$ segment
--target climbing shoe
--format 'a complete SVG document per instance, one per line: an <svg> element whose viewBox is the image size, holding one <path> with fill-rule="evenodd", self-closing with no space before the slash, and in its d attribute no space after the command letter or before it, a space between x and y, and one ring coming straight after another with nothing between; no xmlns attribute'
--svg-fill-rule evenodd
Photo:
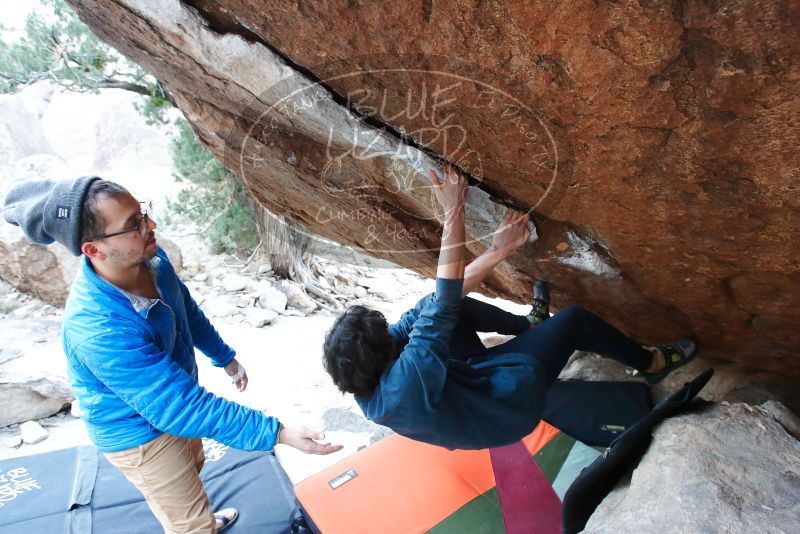
<svg viewBox="0 0 800 534"><path fill-rule="evenodd" d="M550 299L549 288L547 282L541 281L535 281L533 289L533 299L531 311L527 317L529 321L532 325L536 325L540 324L545 320L550 317L549 311Z"/></svg>
<svg viewBox="0 0 800 534"><path fill-rule="evenodd" d="M674 370L687 364L694 359L696 352L696 345L691 339L682 339L681 340L656 347L644 347L652 352L657 352L654 356L661 359L663 366L660 371L653 373L645 372L641 373L649 384L654 384L659 382Z"/></svg>

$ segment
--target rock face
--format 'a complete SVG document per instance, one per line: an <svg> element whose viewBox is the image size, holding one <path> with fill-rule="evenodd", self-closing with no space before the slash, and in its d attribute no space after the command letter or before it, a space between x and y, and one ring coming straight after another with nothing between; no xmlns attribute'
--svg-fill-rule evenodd
<svg viewBox="0 0 800 534"><path fill-rule="evenodd" d="M8 372L3 369L0 373L0 404L4 407L0 416L0 428L11 424L44 418L56 413L72 401L74 397L68 383L61 377L39 373Z"/></svg>
<svg viewBox="0 0 800 534"><path fill-rule="evenodd" d="M3 222L0 226L0 277L7 282L21 291L32 294L45 301L56 306L64 306L72 280L76 271L77 259L62 247L30 244L19 229Z"/></svg>
<svg viewBox="0 0 800 534"><path fill-rule="evenodd" d="M660 425L654 434L653 443L633 473L629 484L621 484L604 500L590 519L584 533L651 532L683 533L690 532L722 532L737 533L760 532L794 532L800 522L800 443L784 426L800 424L797 418L779 405L759 406L723 403L711 406L699 413L669 419Z"/></svg>
<svg viewBox="0 0 800 534"><path fill-rule="evenodd" d="M423 172L444 160L457 164L474 182L468 201L469 252L480 254L507 205L532 210L537 236L488 278L483 291L521 301L529 298L532 279L549 280L555 304L580 303L649 345L680 336L695 336L704 354L738 361L800 377L798 322L800 318L800 189L797 184L800 98L795 86L800 68L799 15L788 0L753 3L654 2L472 3L318 1L293 3L245 0L68 0L95 32L165 82L204 143L241 179L252 196L272 212L289 218L309 231L429 275L434 273L441 224Z"/></svg>
<svg viewBox="0 0 800 534"><path fill-rule="evenodd" d="M31 306L42 308L42 303L31 302L30 298L25 299L26 303L9 299L6 293L0 301L3 327L0 331L0 414L0 427L20 422L47 417L57 412L73 401L74 396L66 379L65 357L59 347L60 318L56 316L40 317L29 312ZM4 283L0 290L5 293L9 288Z"/></svg>
<svg viewBox="0 0 800 534"><path fill-rule="evenodd" d="M6 164L33 155L54 153L47 139L39 122L43 111L42 104L48 100L54 89L48 83L36 83L13 95L0 95L0 164Z"/></svg>
<svg viewBox="0 0 800 534"><path fill-rule="evenodd" d="M181 249L177 244L162 236L158 236L158 243L163 249L174 269L176 273L180 274L183 267L183 257Z"/></svg>

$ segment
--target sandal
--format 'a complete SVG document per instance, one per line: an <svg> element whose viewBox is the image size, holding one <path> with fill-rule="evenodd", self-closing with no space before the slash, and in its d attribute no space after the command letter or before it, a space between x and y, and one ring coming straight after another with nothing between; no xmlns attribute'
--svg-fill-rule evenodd
<svg viewBox="0 0 800 534"><path fill-rule="evenodd" d="M655 384L659 382L669 374L676 369L687 364L693 360L697 351L696 345L691 339L683 339L670 343L656 347L644 347L651 351L658 351L663 358L664 366L660 371L653 373L642 372L641 373L649 384Z"/></svg>
<svg viewBox="0 0 800 534"><path fill-rule="evenodd" d="M221 526L218 526L217 531L218 533L222 532L231 526L237 519L239 514L237 509L233 508L226 508L216 512L213 514L218 524L221 522Z"/></svg>

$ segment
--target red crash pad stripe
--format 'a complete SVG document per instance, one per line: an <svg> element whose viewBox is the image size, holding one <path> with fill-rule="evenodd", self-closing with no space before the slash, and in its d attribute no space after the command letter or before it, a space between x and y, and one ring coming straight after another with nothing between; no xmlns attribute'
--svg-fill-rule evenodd
<svg viewBox="0 0 800 534"><path fill-rule="evenodd" d="M506 531L507 534L559 534L561 530L561 502L539 466L532 458L530 452L522 441L511 445L490 450L490 454Z"/></svg>

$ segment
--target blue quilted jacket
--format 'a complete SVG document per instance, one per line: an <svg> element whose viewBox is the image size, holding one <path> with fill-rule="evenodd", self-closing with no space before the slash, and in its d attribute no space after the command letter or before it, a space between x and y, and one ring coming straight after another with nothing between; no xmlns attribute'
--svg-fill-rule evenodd
<svg viewBox="0 0 800 534"><path fill-rule="evenodd" d="M199 386L194 346L206 354L216 367L223 367L235 358L235 352L225 344L194 301L187 288L178 278L163 250L159 248L152 262L157 272L156 283L162 298L138 311L125 293L98 276L84 256L68 297L64 316L62 338L70 379L91 439L100 451L119 451L149 442L163 433L192 438L207 437L242 450L271 450L275 444L279 423L277 419L212 394Z"/></svg>

